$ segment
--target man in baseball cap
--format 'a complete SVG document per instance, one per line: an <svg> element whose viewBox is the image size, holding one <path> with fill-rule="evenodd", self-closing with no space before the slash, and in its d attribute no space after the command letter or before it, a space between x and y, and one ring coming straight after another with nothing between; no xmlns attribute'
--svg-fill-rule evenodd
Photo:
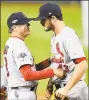
<svg viewBox="0 0 89 100"><path fill-rule="evenodd" d="M27 24L29 27L29 21L33 20L35 18L28 18L21 12L14 12L16 13L12 13L7 20L7 25L9 29L10 34L11 33L13 29L13 26L22 25Z"/></svg>
<svg viewBox="0 0 89 100"><path fill-rule="evenodd" d="M65 25L64 21L63 20L62 13L60 8L57 4L47 3L45 4L43 4L39 9L39 16L34 20L36 21L40 20L42 26L44 27L45 31L50 31L51 29L54 33L53 37L51 39L51 54L53 55L51 61L52 62L50 66L53 68L62 68L62 70L66 72L66 77L62 79L61 78L53 77L52 78L52 83L55 84L56 88L55 94L55 98L57 98L57 100L60 98L61 98L61 100L69 99L70 100L88 100L88 89L86 83L84 81L85 76L84 75L86 71L88 65L87 64L86 57L83 50L79 37L78 37L73 29ZM50 96L52 93L51 89L53 88L49 89L50 83L51 82L48 82L49 84L47 87L46 98L50 98ZM75 49L76 47L76 51Z"/></svg>
<svg viewBox="0 0 89 100"><path fill-rule="evenodd" d="M43 5L39 8L39 15L36 19L35 17L35 21L37 21L41 20L42 27L43 26L45 27L45 31L49 31L53 29L53 26L50 21L52 20L50 19L55 19L55 16L60 20L62 21L63 19L61 9L57 4L47 3ZM46 26L43 24L47 23L47 26ZM50 22L50 26L49 24Z"/></svg>

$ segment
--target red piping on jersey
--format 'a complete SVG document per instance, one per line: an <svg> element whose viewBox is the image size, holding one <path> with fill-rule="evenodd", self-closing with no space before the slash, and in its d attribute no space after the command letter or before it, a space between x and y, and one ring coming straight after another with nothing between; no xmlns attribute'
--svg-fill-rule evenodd
<svg viewBox="0 0 89 100"><path fill-rule="evenodd" d="M86 60L86 57L80 57L82 58L73 59L73 62L76 64L80 63L82 61Z"/></svg>
<svg viewBox="0 0 89 100"><path fill-rule="evenodd" d="M25 41L23 39L16 36L11 36L9 37L16 38L17 38L23 41Z"/></svg>
<svg viewBox="0 0 89 100"><path fill-rule="evenodd" d="M54 73L52 69L50 69L39 71L32 71L31 69L31 65L23 65L20 69L20 71L26 82L27 81L37 80L49 78L54 76Z"/></svg>

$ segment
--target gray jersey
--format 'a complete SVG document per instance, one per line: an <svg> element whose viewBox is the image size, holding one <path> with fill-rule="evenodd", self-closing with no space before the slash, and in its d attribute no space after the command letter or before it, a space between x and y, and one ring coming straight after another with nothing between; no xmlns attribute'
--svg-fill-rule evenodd
<svg viewBox="0 0 89 100"><path fill-rule="evenodd" d="M33 66L32 69L33 70L35 70L34 60L31 54L25 44L23 40L20 39L15 37L10 37L8 41L6 42L4 54L4 65L6 68L7 73L8 87L12 87L25 86L31 86L31 87L36 85L37 83L37 81L25 81L21 73L20 74L20 70L19 70L22 65L29 64Z"/></svg>
<svg viewBox="0 0 89 100"><path fill-rule="evenodd" d="M60 81L64 82L67 82L70 78L73 73L74 68L75 66L75 62L74 64L73 59L84 57L85 57L83 50L82 45L79 39L74 30L70 28L67 26L65 26L63 30L56 36L54 35L51 40L51 52L52 56L51 58L52 62L51 67L54 68L58 68L58 67L60 63L60 65L64 71L65 69L67 73L67 77L63 80ZM54 76L53 79L53 81L58 77ZM85 78L84 75L81 80Z"/></svg>

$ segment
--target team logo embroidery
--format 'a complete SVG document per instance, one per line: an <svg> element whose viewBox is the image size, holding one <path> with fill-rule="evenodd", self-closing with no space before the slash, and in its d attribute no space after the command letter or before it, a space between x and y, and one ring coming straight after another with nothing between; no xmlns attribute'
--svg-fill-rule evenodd
<svg viewBox="0 0 89 100"><path fill-rule="evenodd" d="M56 45L56 49L59 54L63 57L64 57L64 55L61 51L59 45L59 41Z"/></svg>
<svg viewBox="0 0 89 100"><path fill-rule="evenodd" d="M54 54L54 55L51 60L52 62L59 63L64 63L64 55L61 51L60 49L59 42L56 44L56 48L57 54Z"/></svg>
<svg viewBox="0 0 89 100"><path fill-rule="evenodd" d="M53 13L49 12L49 16L50 15Z"/></svg>
<svg viewBox="0 0 89 100"><path fill-rule="evenodd" d="M20 58L24 58L28 55L25 53L21 53L18 55L18 59Z"/></svg>
<svg viewBox="0 0 89 100"><path fill-rule="evenodd" d="M17 23L19 21L17 20L13 20L12 23Z"/></svg>

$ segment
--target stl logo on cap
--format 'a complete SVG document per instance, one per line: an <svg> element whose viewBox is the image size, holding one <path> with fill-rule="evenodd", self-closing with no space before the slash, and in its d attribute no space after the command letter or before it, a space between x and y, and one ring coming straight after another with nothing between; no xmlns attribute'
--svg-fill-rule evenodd
<svg viewBox="0 0 89 100"><path fill-rule="evenodd" d="M49 12L49 16L50 15L53 13Z"/></svg>
<svg viewBox="0 0 89 100"><path fill-rule="evenodd" d="M12 23L17 23L18 20L13 20Z"/></svg>

